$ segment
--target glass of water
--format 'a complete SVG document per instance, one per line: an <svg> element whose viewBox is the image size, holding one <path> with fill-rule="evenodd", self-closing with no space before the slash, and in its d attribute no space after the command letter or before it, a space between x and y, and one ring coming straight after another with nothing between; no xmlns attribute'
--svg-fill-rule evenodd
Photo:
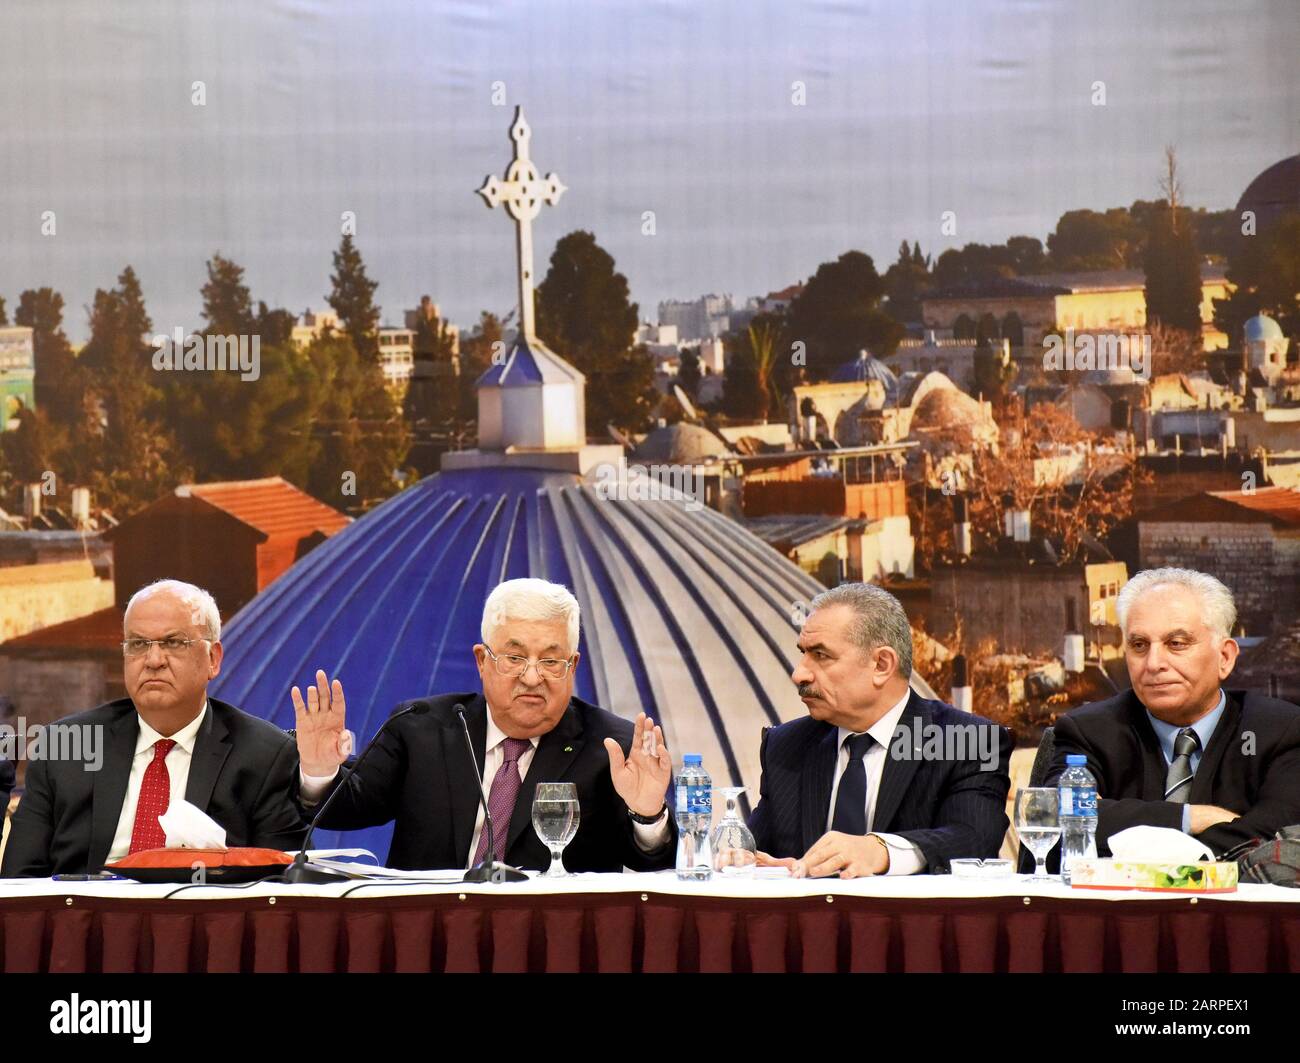
<svg viewBox="0 0 1300 1063"><path fill-rule="evenodd" d="M551 851L551 863L543 877L553 878L568 876L562 861L563 851L577 833L580 820L580 807L575 783L539 783L536 788L532 809L532 820L535 832Z"/></svg>
<svg viewBox="0 0 1300 1063"><path fill-rule="evenodd" d="M1045 862L1046 856L1059 839L1061 831L1059 819L1059 791L1055 788L1043 787L1017 789L1015 805L1015 826L1019 839L1034 856L1036 863L1033 878L1037 880L1048 880Z"/></svg>

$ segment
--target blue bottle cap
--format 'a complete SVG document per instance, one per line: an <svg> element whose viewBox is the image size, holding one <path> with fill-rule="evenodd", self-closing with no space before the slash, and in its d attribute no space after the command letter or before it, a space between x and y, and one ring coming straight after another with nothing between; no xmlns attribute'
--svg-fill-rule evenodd
<svg viewBox="0 0 1300 1063"><path fill-rule="evenodd" d="M1067 763L1067 766L1085 766L1087 762L1086 756L1081 754L1069 754L1066 759Z"/></svg>
<svg viewBox="0 0 1300 1063"><path fill-rule="evenodd" d="M702 765L702 755L698 754L683 754L683 765Z"/></svg>

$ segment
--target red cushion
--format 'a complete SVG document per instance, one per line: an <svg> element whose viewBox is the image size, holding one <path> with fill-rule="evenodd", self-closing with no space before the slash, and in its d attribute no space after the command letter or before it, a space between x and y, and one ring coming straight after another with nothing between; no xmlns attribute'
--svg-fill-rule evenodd
<svg viewBox="0 0 1300 1063"><path fill-rule="evenodd" d="M285 852L266 848L238 847L222 849L176 849L158 848L139 851L113 863L105 864L107 870L129 870L143 868L163 868L192 869L197 862L209 868L226 867L265 867L275 865L290 865L293 859Z"/></svg>

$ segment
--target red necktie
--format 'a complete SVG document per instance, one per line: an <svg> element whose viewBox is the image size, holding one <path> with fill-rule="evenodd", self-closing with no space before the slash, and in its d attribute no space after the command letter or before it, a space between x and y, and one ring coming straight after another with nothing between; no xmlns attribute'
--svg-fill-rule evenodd
<svg viewBox="0 0 1300 1063"><path fill-rule="evenodd" d="M145 771L138 800L129 853L133 854L142 850L165 847L165 834L158 817L167 811L170 800L170 778L165 762L166 756L176 744L173 739L160 739L153 745L154 757Z"/></svg>

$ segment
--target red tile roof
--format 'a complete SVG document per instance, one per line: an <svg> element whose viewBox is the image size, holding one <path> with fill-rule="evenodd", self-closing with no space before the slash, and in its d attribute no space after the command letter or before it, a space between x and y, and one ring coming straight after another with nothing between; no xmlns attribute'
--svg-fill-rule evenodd
<svg viewBox="0 0 1300 1063"><path fill-rule="evenodd" d="M1232 491L1209 492L1212 496L1253 511L1268 515L1278 522L1289 525L1300 526L1300 491L1284 487L1271 486L1256 489L1251 493Z"/></svg>
<svg viewBox="0 0 1300 1063"><path fill-rule="evenodd" d="M197 497L270 537L283 535L304 536L318 530L330 536L350 524L350 518L297 488L279 476L255 480L186 485L175 488L177 497Z"/></svg>

